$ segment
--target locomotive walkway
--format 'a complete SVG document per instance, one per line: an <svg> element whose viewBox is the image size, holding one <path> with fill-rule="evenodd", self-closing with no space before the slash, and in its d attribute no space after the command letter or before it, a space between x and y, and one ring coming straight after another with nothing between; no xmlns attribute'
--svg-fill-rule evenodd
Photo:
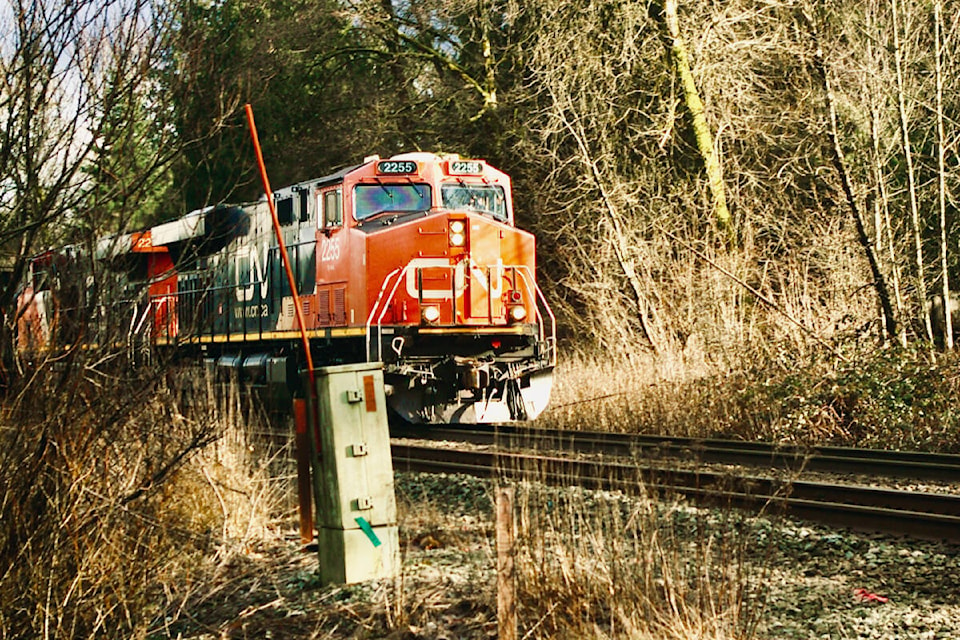
<svg viewBox="0 0 960 640"><path fill-rule="evenodd" d="M593 432L556 431L506 427L480 428L475 427L409 428L394 431L396 437L467 442L470 449L395 443L392 447L395 469L436 473L462 473L476 476L534 480L557 485L574 485L595 489L617 489L627 492L684 496L699 503L785 513L796 517L840 527L960 542L960 495L878 487L844 482L799 479L798 473L812 470L842 474L856 473L876 477L934 478L945 482L960 479L960 455L833 448L805 450L754 443ZM734 468L714 470L698 466L679 468L665 464L670 459L738 466ZM786 478L744 472L742 465L784 469L791 476Z"/></svg>

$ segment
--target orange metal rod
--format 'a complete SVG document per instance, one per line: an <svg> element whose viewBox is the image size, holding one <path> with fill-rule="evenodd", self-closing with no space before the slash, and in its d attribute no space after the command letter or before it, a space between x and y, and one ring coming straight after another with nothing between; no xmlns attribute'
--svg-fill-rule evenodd
<svg viewBox="0 0 960 640"><path fill-rule="evenodd" d="M315 438L318 456L320 444L318 426L316 387L314 368L310 346L294 276L281 231L274 200L260 146L251 105L246 103L245 111L252 138L258 166L281 255L294 303L295 312L301 335L308 371L309 387L308 394L313 411ZM314 526L311 493L311 462L307 437L306 411L301 402L294 401L294 409L297 435L296 440L298 464L298 484L301 543L306 544L312 541Z"/></svg>
<svg viewBox="0 0 960 640"><path fill-rule="evenodd" d="M301 305L290 261L282 235L272 192L267 174L255 124L251 104L245 104L245 111L253 143L259 170L280 252L292 295L293 299L295 312L299 327L303 344L311 387L315 384L312 356Z"/></svg>

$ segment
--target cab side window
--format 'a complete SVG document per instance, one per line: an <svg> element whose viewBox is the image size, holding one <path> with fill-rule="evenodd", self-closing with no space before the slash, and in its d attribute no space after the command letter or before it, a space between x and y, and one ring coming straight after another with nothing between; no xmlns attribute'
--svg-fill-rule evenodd
<svg viewBox="0 0 960 640"><path fill-rule="evenodd" d="M338 228L342 226L342 191L338 188L322 193L323 205L322 228L327 229Z"/></svg>
<svg viewBox="0 0 960 640"><path fill-rule="evenodd" d="M276 212L279 224L284 226L292 224L294 220L294 201L292 196L288 196L284 198L276 200Z"/></svg>
<svg viewBox="0 0 960 640"><path fill-rule="evenodd" d="M304 188L298 191L298 199L299 221L302 223L309 221L310 213L308 206L309 200L309 189Z"/></svg>

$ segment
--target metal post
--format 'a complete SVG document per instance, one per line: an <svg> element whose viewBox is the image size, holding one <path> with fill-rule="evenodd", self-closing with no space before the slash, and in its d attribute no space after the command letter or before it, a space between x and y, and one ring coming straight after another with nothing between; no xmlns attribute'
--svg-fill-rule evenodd
<svg viewBox="0 0 960 640"><path fill-rule="evenodd" d="M314 537L314 524L312 508L311 459L311 448L308 433L307 402L302 398L295 398L293 402L295 429L295 437L299 507L300 531L301 543L305 545L310 544Z"/></svg>

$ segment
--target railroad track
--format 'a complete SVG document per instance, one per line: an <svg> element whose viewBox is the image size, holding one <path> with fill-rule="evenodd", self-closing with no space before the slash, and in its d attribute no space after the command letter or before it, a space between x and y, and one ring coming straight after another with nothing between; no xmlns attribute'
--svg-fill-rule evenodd
<svg viewBox="0 0 960 640"><path fill-rule="evenodd" d="M611 489L667 495L682 495L699 503L736 507L757 511L784 512L801 519L860 530L906 535L921 538L960 542L960 496L871 487L839 483L776 478L705 470L678 469L639 464L637 460L579 459L575 457L502 450L466 450L394 443L392 449L395 469L435 473L461 473L483 477L497 476L506 479L529 479L556 485L576 485L594 489ZM507 436L506 441L511 443L522 433ZM497 429L498 446L503 434ZM895 465L896 469L905 470L905 465ZM609 453L604 447L598 452Z"/></svg>
<svg viewBox="0 0 960 640"><path fill-rule="evenodd" d="M588 431L553 430L506 426L491 427L450 425L428 428L409 425L392 429L392 434L397 437L427 440L445 440L528 450L532 449L581 454L596 454L645 459L677 459L708 463L834 473L935 480L943 482L960 482L960 455L835 447L798 447L756 442Z"/></svg>

